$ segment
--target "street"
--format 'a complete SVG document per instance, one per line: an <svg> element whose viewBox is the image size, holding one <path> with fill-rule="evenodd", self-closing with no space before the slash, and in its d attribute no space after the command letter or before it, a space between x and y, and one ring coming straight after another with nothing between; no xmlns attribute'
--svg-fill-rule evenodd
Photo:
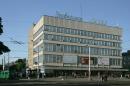
<svg viewBox="0 0 130 86"><path fill-rule="evenodd" d="M116 80L118 79L113 80L109 80L106 82L104 82L96 80L88 81L87 79L85 82L85 79L63 79L65 80L54 78L47 78L49 79L44 79L38 80L34 79L28 80L1 80L0 82L0 86L130 86L130 80L126 79L122 80Z"/></svg>

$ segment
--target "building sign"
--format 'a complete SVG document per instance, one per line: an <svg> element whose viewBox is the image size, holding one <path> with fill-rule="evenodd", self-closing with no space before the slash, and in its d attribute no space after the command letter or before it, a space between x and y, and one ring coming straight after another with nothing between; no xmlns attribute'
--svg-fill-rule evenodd
<svg viewBox="0 0 130 86"><path fill-rule="evenodd" d="M62 14L64 13L56 12L56 16L59 18L71 20L78 21L82 21L82 18L78 17L76 17L69 15L66 13Z"/></svg>

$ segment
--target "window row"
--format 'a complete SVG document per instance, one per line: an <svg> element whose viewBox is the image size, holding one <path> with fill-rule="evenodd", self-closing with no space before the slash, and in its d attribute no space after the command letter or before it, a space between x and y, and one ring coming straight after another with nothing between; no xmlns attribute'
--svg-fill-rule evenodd
<svg viewBox="0 0 130 86"><path fill-rule="evenodd" d="M105 41L90 39L89 39L74 37L64 36L58 35L48 34L44 34L44 38L45 40L56 41L66 42L77 43L85 44L94 45L103 46L116 47L120 48L121 47L121 43L119 42L115 42Z"/></svg>
<svg viewBox="0 0 130 86"><path fill-rule="evenodd" d="M56 55L46 54L45 57L45 63L62 63L63 59L61 55Z"/></svg>
<svg viewBox="0 0 130 86"><path fill-rule="evenodd" d="M74 35L86 36L90 37L99 38L105 39L116 40L121 40L120 37L121 36L110 34L102 33L89 31L77 29L67 28L63 27L59 27L47 25L44 26L44 31L54 32L58 33L62 33Z"/></svg>
<svg viewBox="0 0 130 86"><path fill-rule="evenodd" d="M110 65L117 65L115 66L119 65L122 65L122 60L121 59L111 58L110 59Z"/></svg>
<svg viewBox="0 0 130 86"><path fill-rule="evenodd" d="M56 44L45 43L45 47L44 50L50 52L55 52L68 53L83 54L88 54L89 53L89 49L88 46L82 46L70 45ZM90 51L91 55L95 55L110 56L120 56L121 54L121 50L113 49L102 48L90 47Z"/></svg>
<svg viewBox="0 0 130 86"><path fill-rule="evenodd" d="M63 61L63 56L61 55L45 54L44 57L44 61L43 59L43 55L39 56L39 63L43 63L43 61L46 63L62 63ZM109 61L109 65L117 66L121 66L122 64L122 60L120 59L114 58L110 58ZM98 63L98 58L96 57L91 57L91 61L94 62L91 64L97 65ZM38 61L38 57L35 57L33 60L33 64L37 65ZM78 63L82 63L82 60L84 59L80 59L84 57L81 57L77 56L79 57L76 59L78 59Z"/></svg>

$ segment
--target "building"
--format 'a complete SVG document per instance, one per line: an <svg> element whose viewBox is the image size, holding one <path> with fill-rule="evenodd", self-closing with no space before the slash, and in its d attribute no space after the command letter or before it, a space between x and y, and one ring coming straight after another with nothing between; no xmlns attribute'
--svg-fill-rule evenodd
<svg viewBox="0 0 130 86"><path fill-rule="evenodd" d="M126 51L128 52L123 52L122 55L123 59L122 64L123 64L123 68L128 69L130 70L130 50Z"/></svg>
<svg viewBox="0 0 130 86"><path fill-rule="evenodd" d="M121 71L120 68L122 68L122 61L121 50L122 52L121 44L122 30L120 27L114 26L109 26L105 24L102 23L88 22L83 21L83 19L79 17L75 17L64 14L59 13L55 16L50 16L46 15L42 16L40 20L31 28L29 38L29 67L32 69L41 69L41 72L48 74L51 74L56 76L68 74L66 75L73 75L73 73L80 75L87 76L88 74L89 54L89 49L90 47L91 69L91 74L95 74L95 75L99 72L101 73L105 71L112 71L114 72Z"/></svg>

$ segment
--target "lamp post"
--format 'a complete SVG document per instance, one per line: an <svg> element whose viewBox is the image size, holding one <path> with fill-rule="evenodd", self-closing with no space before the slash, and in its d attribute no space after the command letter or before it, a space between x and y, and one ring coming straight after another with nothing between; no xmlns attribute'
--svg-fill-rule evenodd
<svg viewBox="0 0 130 86"><path fill-rule="evenodd" d="M91 47L90 46L85 44L85 45L82 45L86 47L87 46L89 49L89 53L88 51L89 55L89 64L88 75L88 79L90 82L91 78Z"/></svg>
<svg viewBox="0 0 130 86"><path fill-rule="evenodd" d="M88 80L91 80L91 63L90 65L91 61L91 57L90 59L91 50L90 52L91 49L89 45L87 45L89 49L89 75Z"/></svg>

